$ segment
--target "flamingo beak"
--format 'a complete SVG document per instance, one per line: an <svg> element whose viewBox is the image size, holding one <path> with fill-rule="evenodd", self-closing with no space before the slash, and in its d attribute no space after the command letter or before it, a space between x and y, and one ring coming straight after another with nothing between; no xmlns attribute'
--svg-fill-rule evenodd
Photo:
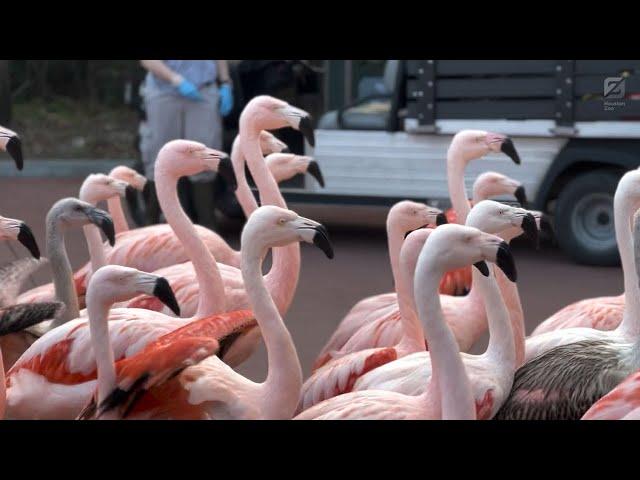
<svg viewBox="0 0 640 480"><path fill-rule="evenodd" d="M315 232L313 239L313 244L322 250L329 259L334 258L334 254L332 245L330 241L327 229L323 225L319 224L314 228Z"/></svg>
<svg viewBox="0 0 640 480"><path fill-rule="evenodd" d="M158 277L155 283L153 291L153 295L157 298L171 310L175 314L179 317L180 315L180 308L176 298L172 289L168 281L163 277Z"/></svg>
<svg viewBox="0 0 640 480"><path fill-rule="evenodd" d="M21 223L19 229L17 240L26 248L27 248L32 255L36 259L40 259L40 251L34 236L31 229L25 223Z"/></svg>
<svg viewBox="0 0 640 480"><path fill-rule="evenodd" d="M527 237L529 238L534 245L537 250L539 247L539 231L536 222L535 217L531 213L527 213L523 218L522 224L522 229Z"/></svg>
<svg viewBox="0 0 640 480"><path fill-rule="evenodd" d="M115 231L113 221L111 217L108 213L103 210L96 208L90 208L86 213L91 223L95 225L100 228L107 238L110 245L113 246L115 243Z"/></svg>
<svg viewBox="0 0 640 480"><path fill-rule="evenodd" d="M445 214L443 213L439 213L436 218L436 225L438 226L449 223L448 222L448 221Z"/></svg>
<svg viewBox="0 0 640 480"><path fill-rule="evenodd" d="M323 189L325 186L324 179L321 171L319 165L316 160L312 160L309 164L307 169L307 173L316 179L316 180Z"/></svg>
<svg viewBox="0 0 640 480"><path fill-rule="evenodd" d="M512 159L515 164L521 164L521 161L511 138L507 137L502 143L500 149L501 151Z"/></svg>
<svg viewBox="0 0 640 480"><path fill-rule="evenodd" d="M489 269L485 261L479 261L473 264L473 266L477 268L483 276L488 277L489 275Z"/></svg>
<svg viewBox="0 0 640 480"><path fill-rule="evenodd" d="M23 164L22 143L20 138L16 136L12 136L8 141L5 147L6 150L13 159L19 171L23 169Z"/></svg>
<svg viewBox="0 0 640 480"><path fill-rule="evenodd" d="M517 201L518 201L522 208L527 208L527 200L526 193L524 187L521 185L516 188L514 195Z"/></svg>
<svg viewBox="0 0 640 480"><path fill-rule="evenodd" d="M504 273L511 282L517 282L517 273L514 260L510 249L507 243L503 241L498 246L496 258L496 264Z"/></svg>
<svg viewBox="0 0 640 480"><path fill-rule="evenodd" d="M310 115L302 116L298 127L300 131L311 147L315 147L315 137Z"/></svg>

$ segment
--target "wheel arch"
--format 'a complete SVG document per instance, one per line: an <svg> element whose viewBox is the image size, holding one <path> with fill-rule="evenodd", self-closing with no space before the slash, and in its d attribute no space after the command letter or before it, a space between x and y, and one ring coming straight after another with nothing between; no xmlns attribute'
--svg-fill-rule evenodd
<svg viewBox="0 0 640 480"><path fill-rule="evenodd" d="M536 209L546 210L548 202L556 198L564 185L577 174L597 169L618 169L620 173L640 166L640 141L623 139L619 140L571 139L559 153L545 175L538 190L534 203Z"/></svg>

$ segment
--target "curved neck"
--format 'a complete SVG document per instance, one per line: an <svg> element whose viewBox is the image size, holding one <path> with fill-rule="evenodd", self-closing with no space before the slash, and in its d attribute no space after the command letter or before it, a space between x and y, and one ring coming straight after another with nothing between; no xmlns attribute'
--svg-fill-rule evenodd
<svg viewBox="0 0 640 480"><path fill-rule="evenodd" d="M259 207L246 178L244 154L243 156L242 149L241 150L239 137L237 136L233 143L231 153L231 160L237 182L237 188L235 194L238 202L246 218L247 218Z"/></svg>
<svg viewBox="0 0 640 480"><path fill-rule="evenodd" d="M289 245L272 249L273 260L271 269L265 277L265 281L268 289L271 293L280 313L284 314L289 308L296 290L299 277L300 265L300 245L296 242ZM259 135L251 132L242 132L240 136L240 146L259 192L262 205L274 205L283 208L288 208L272 175L268 170L260 149Z"/></svg>
<svg viewBox="0 0 640 480"><path fill-rule="evenodd" d="M47 218L46 235L46 244L47 254L51 267L56 298L65 304L65 311L52 322L51 328L54 328L72 319L79 317L79 307L77 295L73 279L73 274L66 250L63 231L54 219Z"/></svg>
<svg viewBox="0 0 640 480"><path fill-rule="evenodd" d="M198 307L195 318L199 318L226 311L226 305L224 285L223 281L214 258L197 233L195 228L183 210L178 199L177 190L177 184L179 177L170 172L164 163L156 162L155 177L158 199L167 221L182 244L186 253L193 264L200 290Z"/></svg>
<svg viewBox="0 0 640 480"><path fill-rule="evenodd" d="M297 406L302 385L302 370L294 343L263 280L261 269L264 253L258 251L250 245L243 245L241 266L245 287L249 301L264 340L268 359L268 372L267 377L261 388L261 395L262 409L270 419L284 419L291 418Z"/></svg>
<svg viewBox="0 0 640 480"><path fill-rule="evenodd" d="M502 298L500 290L496 281L495 272L498 269L491 265L489 277L484 277L475 267L472 272L472 276L474 288L477 288L483 298L485 307L487 314L489 334L489 344L485 353L486 355L491 357L500 367L515 371L516 365L516 360L515 343L509 313Z"/></svg>
<svg viewBox="0 0 640 480"><path fill-rule="evenodd" d="M445 322L440 303L439 288L440 281L444 273L431 268L421 272L422 284L416 282L415 297L417 301L418 313L423 323L428 344L432 367L432 374L429 387L423 395L438 395L442 412L441 419L475 419L475 404L466 370L463 364L455 337Z"/></svg>
<svg viewBox="0 0 640 480"><path fill-rule="evenodd" d="M400 273L399 260L405 232L397 225L395 223L393 218L388 218L386 227L387 231L388 248L393 279L395 288L397 293Z"/></svg>
<svg viewBox="0 0 640 480"><path fill-rule="evenodd" d="M449 193L452 205L457 215L457 223L464 225L470 210L464 179L464 172L467 164L455 145L452 145L447 152L447 177Z"/></svg>
<svg viewBox="0 0 640 480"><path fill-rule="evenodd" d="M83 229L89 252L92 272L96 272L98 269L107 264L105 253L105 248L98 227L92 224L88 225L84 225ZM88 275L86 281L88 282L90 275Z"/></svg>
<svg viewBox="0 0 640 480"><path fill-rule="evenodd" d="M615 231L623 270L625 306L622 321L616 330L623 335L637 336L640 332L640 288L638 284L638 277L636 271L633 244L633 237L631 225L635 210L635 206L630 195L618 195L614 200Z"/></svg>
<svg viewBox="0 0 640 480"><path fill-rule="evenodd" d="M113 221L115 229L116 234L123 232L129 231L129 226L122 206L122 202L120 196L115 196L107 199L108 209Z"/></svg>
<svg viewBox="0 0 640 480"><path fill-rule="evenodd" d="M396 285L398 300L399 311L402 324L403 334L397 348L401 351L403 355L426 350L425 341L425 334L421 323L416 312L416 306L413 294L413 279L415 272L415 262L412 264L401 260L399 262L399 273Z"/></svg>
<svg viewBox="0 0 640 480"><path fill-rule="evenodd" d="M116 386L116 375L114 355L110 340L108 324L108 315L112 302L107 302L100 299L93 298L90 293L87 296L87 308L92 346L95 357L97 369L97 405L100 405L104 400Z"/></svg>

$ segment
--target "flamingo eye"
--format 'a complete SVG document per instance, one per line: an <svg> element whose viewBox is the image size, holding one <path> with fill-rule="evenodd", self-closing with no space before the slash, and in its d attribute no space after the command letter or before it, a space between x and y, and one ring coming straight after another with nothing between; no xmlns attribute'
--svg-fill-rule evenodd
<svg viewBox="0 0 640 480"><path fill-rule="evenodd" d="M279 217L278 224L280 225L284 225L286 222L286 218L282 217L280 219Z"/></svg>

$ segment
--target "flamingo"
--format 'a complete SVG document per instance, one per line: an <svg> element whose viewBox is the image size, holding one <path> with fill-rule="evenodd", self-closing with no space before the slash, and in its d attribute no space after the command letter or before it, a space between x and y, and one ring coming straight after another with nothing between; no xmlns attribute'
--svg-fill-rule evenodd
<svg viewBox="0 0 640 480"><path fill-rule="evenodd" d="M9 415L13 418L75 418L91 396L96 373L95 358L91 345L87 317L70 321L48 332L31 345L11 368L7 374ZM159 153L155 173L161 202L170 197L175 202L162 205L167 219L193 259L198 279L203 286L203 299L198 312L225 311L225 299L223 285L215 260L197 235L193 226L177 201L177 182L180 176L196 174L206 168L216 170L227 158L224 154L196 142L177 140L168 143ZM157 312L138 309L115 309L110 312L109 330L117 360L133 355L160 336L191 323L195 318L184 319L167 316ZM226 342L225 360L233 355L235 343L241 342L244 331L256 331L252 312L242 311L224 316L210 317L204 324L221 343ZM39 401L43 395L53 395L54 400L45 404ZM179 316L177 305L167 305ZM202 322L207 315L199 313L197 317Z"/></svg>
<svg viewBox="0 0 640 480"><path fill-rule="evenodd" d="M334 333L320 353L313 366L314 371L319 368L333 357L360 349L373 348L393 345L399 341L401 334L399 311L397 297L395 293L372 296L361 301L353 307L337 327ZM488 172L479 176L474 183L474 202L477 203L491 196L512 193L520 188L519 182L494 172ZM470 269L462 269L452 272L447 272L443 278L443 283L451 281L458 282L454 278L460 279L459 275L470 275ZM460 345L462 351L468 350L476 339L471 339ZM390 244L390 255L392 263L392 273L394 269L393 262L395 257L391 249L391 234L388 230L387 234ZM472 296L469 300L475 308L476 297ZM454 306L458 304L456 300L446 298L451 301ZM358 341L349 342L353 337L357 337ZM443 223L445 219L441 218L438 223ZM397 244L399 249L401 239ZM375 322L375 328L371 322Z"/></svg>
<svg viewBox="0 0 640 480"><path fill-rule="evenodd" d="M487 279L473 271L474 282L479 282L479 292L487 309L490 337L490 344L483 355L461 354L469 376L476 405L478 419L491 418L509 392L515 370L522 360L524 343L523 318L512 311L503 299L498 284L506 283L504 279L497 280L499 272ZM349 371L351 385L349 389L341 389L334 375L327 376L329 364L313 374L332 386L334 394L350 391L377 390L388 390L407 395L423 394L431 373L430 355L421 348L402 355L398 354L399 359L373 368L361 374L355 370ZM467 225L492 233L502 232L509 228L518 228L518 234L524 231L535 240L537 233L537 227L532 214L526 210L505 205L493 201L485 200L475 205L467 219ZM411 297L406 297L405 316L414 319L408 332L417 332L412 335L424 335L415 315L415 305ZM514 286L515 275L508 274L507 278ZM306 399L306 409L317 397ZM348 355L337 360L344 362ZM427 336L427 340L430 346L431 341ZM502 291L507 289L502 284Z"/></svg>
<svg viewBox="0 0 640 480"><path fill-rule="evenodd" d="M8 153L13 159L18 170L22 170L24 162L23 163L22 143L20 138L17 133L5 127L0 126L0 148Z"/></svg>
<svg viewBox="0 0 640 480"><path fill-rule="evenodd" d="M148 183L148 179L133 169L123 165L114 167L107 175L113 179L125 182L133 188L139 191L143 191ZM119 234L130 230L127 220L122 207L121 199L117 197L111 197L107 199L108 210L113 220L116 234Z"/></svg>
<svg viewBox="0 0 640 480"><path fill-rule="evenodd" d="M123 418L173 418L177 409L199 418L226 419L291 419L296 406L302 382L302 371L293 341L265 285L261 269L262 262L269 248L303 241L318 246L329 258L333 258L333 251L325 228L317 222L300 216L292 211L273 206L262 206L249 217L241 235L242 273L251 306L265 341L268 357L269 368L266 380L261 383L256 383L235 372L217 357L210 356L198 364L187 368L176 379L166 376L148 381L146 371L139 372L137 377L130 374L117 376L109 373L103 385L100 379L102 374L100 365L98 371L98 390L91 405L87 407L81 418L112 417ZM184 333L176 331L158 340L156 344L166 347L184 338ZM148 363L140 358L153 354L156 345L151 345L139 354L126 361ZM104 360L104 371L113 372L113 361ZM100 339L107 339L107 335L101 335ZM177 403L185 404L181 409Z"/></svg>
<svg viewBox="0 0 640 480"><path fill-rule="evenodd" d="M280 100L267 96L254 97L247 105L240 116L240 137L238 141L260 193L262 203L287 208L284 199L260 152L259 138L261 130L282 128L287 125L302 130L312 140L313 130L309 128L310 121L307 113ZM287 313L298 283L300 264L299 244L291 244L285 247L274 248L271 270L265 276L266 283L281 314ZM199 282L194 281L193 268L188 262L171 268L156 270L157 274L164 276L168 279L186 315L190 314L198 304L198 299L201 298ZM247 309L248 301L239 270L225 265L219 265L225 284L228 311ZM162 309L161 305L149 298L139 298L129 302L128 306L152 309ZM236 161L234 165L240 192L248 190L243 169ZM249 344L251 348L244 353L248 356L257 345L260 336L255 335Z"/></svg>
<svg viewBox="0 0 640 480"><path fill-rule="evenodd" d="M355 382L359 377L380 366L414 352L425 350L424 334L415 314L415 309L411 309L409 305L412 300L412 281L418 257L427 238L433 230L428 228L420 228L409 233L402 244L399 256L395 282L399 298L400 318L403 330L403 334L398 344L391 347L370 348L335 357L316 370L303 384L297 411L298 413L328 398L351 391Z"/></svg>
<svg viewBox="0 0 640 480"><path fill-rule="evenodd" d="M640 335L629 335L638 319L629 316L638 297L637 282L633 293L628 297L621 325L615 331L604 331L586 328L577 328L560 330L528 339L526 349L531 341L550 334L570 334L568 340L562 338L557 346L543 350L516 371L512 389L506 401L496 415L496 419L561 419L576 420L582 418L592 406L622 382L625 378L640 368ZM640 265L640 210L635 213L633 239L635 250L636 276ZM627 187L640 172L627 172L621 181L622 187ZM616 223L616 231L622 233L622 229ZM619 184L614 201L618 198ZM625 287L625 294L632 293ZM626 221L624 229L630 229Z"/></svg>
<svg viewBox="0 0 640 480"><path fill-rule="evenodd" d="M614 221L616 232L616 237L619 248L624 279L625 292L617 296L598 297L580 300L563 308L539 324L530 335L535 336L552 332L556 330L580 327L586 327L608 331L615 330L622 322L625 309L627 288L633 284L637 284L637 275L634 280L633 256L630 252L631 245L629 240L630 234L623 225L629 222L635 210L640 204L640 198L636 195L637 190L630 188L621 189L622 185L622 178L615 193L619 198L617 205L614 198Z"/></svg>
<svg viewBox="0 0 640 480"><path fill-rule="evenodd" d="M640 296L639 277L634 267L633 237L631 225L634 214L640 206L640 170L632 170L624 174L619 183L614 196L615 227L616 237L622 261L625 291L620 302L620 297L599 297L575 303L561 310L552 317L553 321L549 325L559 325L556 321L566 317L568 327L574 323L584 326L556 329L528 337L526 343L526 360L528 361L554 347L582 340L602 339L619 341L625 343L632 342L640 336ZM588 328L592 326L601 328ZM620 321L615 317L621 317Z"/></svg>
<svg viewBox="0 0 640 480"><path fill-rule="evenodd" d="M27 224L20 220L0 216L0 240L15 240L22 244L31 254L36 260L40 258L40 252L36 241L31 229Z"/></svg>
<svg viewBox="0 0 640 480"><path fill-rule="evenodd" d="M434 367L434 374L422 394L414 396L381 390L370 390L346 393L321 402L304 411L294 418L303 420L323 419L476 419L474 400L470 383L456 341L443 316L438 289L442 275L448 270L468 264L475 264L488 274L488 268L484 261L498 262L502 268L506 268L510 275L515 275L515 269L509 248L501 238L481 232L475 228L453 224L446 224L435 229L428 237L418 259L414 281L414 297L417 304L418 315L425 328L425 333L430 342L429 354Z"/></svg>
<svg viewBox="0 0 640 480"><path fill-rule="evenodd" d="M636 371L630 375L622 382L592 405L582 417L581 420L609 420L632 419L640 419L638 415L640 412L640 371Z"/></svg>
<svg viewBox="0 0 640 480"><path fill-rule="evenodd" d="M164 267L181 263L188 261L189 257L187 253L169 225L160 224L123 231L117 235L117 243L115 247L105 245L105 263L124 265L144 271L154 271ZM200 225L195 225L196 231L216 258L224 263L223 259L218 256L220 252L224 252L226 243L218 234ZM18 297L17 302L22 303L41 301L48 301L54 298L53 285L47 284L27 291ZM90 262L79 269L74 276L74 280L77 292L82 301L86 288L86 282L91 270ZM281 150L287 146L267 132L263 132L259 137L261 148L268 152ZM229 184L235 186L236 182L230 164L222 163L219 173ZM122 208L115 207L116 216L120 215ZM134 180L132 186L140 181ZM118 199L112 201L110 208ZM230 256L226 261L232 261Z"/></svg>
<svg viewBox="0 0 640 480"><path fill-rule="evenodd" d="M396 292L368 297L358 302L349 312L341 322L334 333L320 353L312 369L318 369L337 356L341 354L340 350L358 330L376 318L386 314L389 309L396 311L399 309L397 292L399 287L399 279L400 271L399 262L400 252L405 236L410 232L426 225L430 225L446 223L446 219L441 210L424 204L406 200L397 203L390 209L387 217L386 226L389 255L394 285L396 286Z"/></svg>

